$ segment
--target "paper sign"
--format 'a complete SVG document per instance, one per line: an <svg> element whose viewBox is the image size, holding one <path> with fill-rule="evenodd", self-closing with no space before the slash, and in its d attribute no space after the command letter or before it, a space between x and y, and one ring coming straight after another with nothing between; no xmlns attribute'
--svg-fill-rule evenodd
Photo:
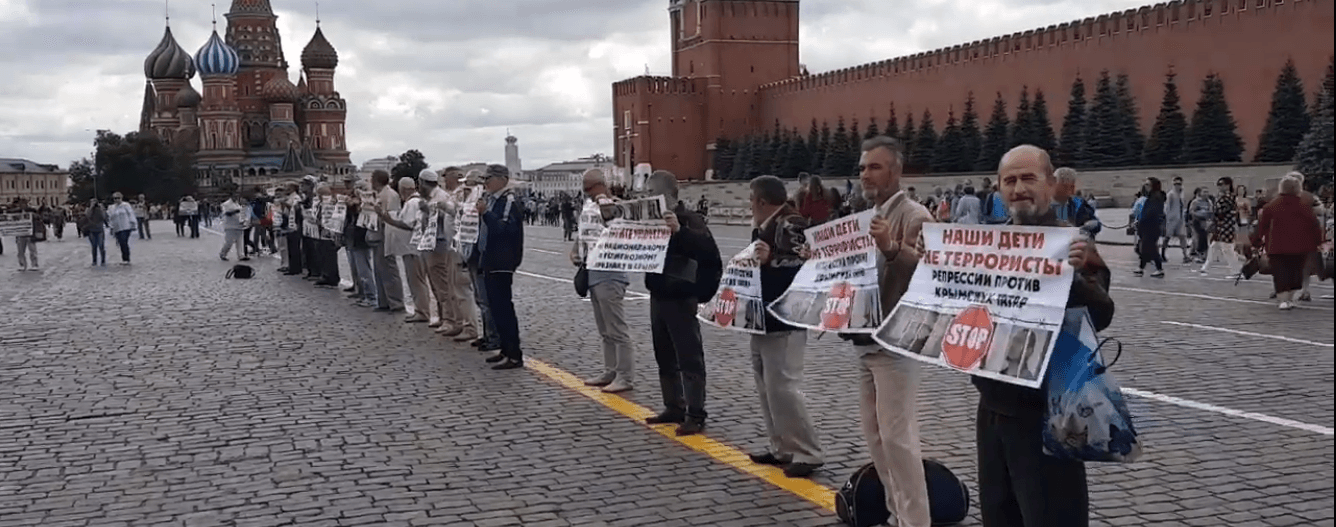
<svg viewBox="0 0 1336 527"><path fill-rule="evenodd" d="M663 273L669 242L672 234L663 219L666 206L662 195L650 198L617 202L617 218L609 221L590 250L586 263L588 270L648 273Z"/></svg>
<svg viewBox="0 0 1336 527"><path fill-rule="evenodd" d="M875 243L868 233L876 210L872 209L807 229L804 233L810 247L811 257L800 269L789 289L769 306L769 312L787 324L822 331L835 331L843 333L873 333L881 322L881 312L877 265L878 257Z"/></svg>
<svg viewBox="0 0 1336 527"><path fill-rule="evenodd" d="M729 260L724 269L719 289L710 301L700 306L697 317L705 323L716 327L754 334L764 334L766 330L765 323L766 313L762 295L760 265L756 255L758 242L754 242Z"/></svg>
<svg viewBox="0 0 1336 527"><path fill-rule="evenodd" d="M31 213L23 212L25 213L0 213L0 236L31 236L34 232L33 222Z"/></svg>
<svg viewBox="0 0 1336 527"><path fill-rule="evenodd" d="M458 194L460 198L458 202L459 206L459 212L455 224L455 236L454 241L457 247L474 244L478 241L480 219L477 212L475 196L480 194L478 187L461 187Z"/></svg>

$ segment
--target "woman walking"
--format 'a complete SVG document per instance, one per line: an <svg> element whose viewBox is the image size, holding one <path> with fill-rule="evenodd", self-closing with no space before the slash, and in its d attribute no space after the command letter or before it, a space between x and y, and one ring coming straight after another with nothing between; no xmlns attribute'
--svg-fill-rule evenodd
<svg viewBox="0 0 1336 527"><path fill-rule="evenodd" d="M1162 188L1162 183L1156 178L1148 178L1148 188L1136 219L1137 251L1140 260L1139 267L1133 274L1137 276L1143 276L1146 263L1154 263L1156 269L1151 276L1157 278L1164 277L1162 256L1158 246L1158 242L1165 228L1165 205L1166 195Z"/></svg>
<svg viewBox="0 0 1336 527"><path fill-rule="evenodd" d="M92 253L92 266L106 266L105 227L108 221L106 212L98 200L92 200L82 221L82 228L90 244Z"/></svg>
<svg viewBox="0 0 1336 527"><path fill-rule="evenodd" d="M1322 240L1322 232L1312 208L1304 204L1299 196L1303 180L1293 172L1281 180L1277 197L1269 202L1261 211L1257 226L1251 238L1254 250L1265 250L1268 257L1280 310L1292 310L1295 292L1301 289L1307 262L1311 254L1316 251Z"/></svg>
<svg viewBox="0 0 1336 527"><path fill-rule="evenodd" d="M131 261L129 240L131 235L135 232L138 226L138 219L132 206L123 200L123 195L117 191L113 196L113 204L107 211L108 221L121 253L121 265L130 265Z"/></svg>

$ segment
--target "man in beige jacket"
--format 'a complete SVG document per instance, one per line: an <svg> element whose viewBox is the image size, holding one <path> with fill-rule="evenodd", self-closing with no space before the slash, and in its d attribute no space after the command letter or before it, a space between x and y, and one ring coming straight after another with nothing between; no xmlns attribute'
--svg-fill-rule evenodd
<svg viewBox="0 0 1336 527"><path fill-rule="evenodd" d="M867 335L857 335L852 339L860 357L859 374L861 419L863 432L879 477L886 489L887 508L897 518L899 527L927 527L931 525L927 492L921 456L916 400L919 383L919 364L913 360L880 348ZM882 315L887 317L907 289L920 257L915 248L923 223L931 221L931 213L900 189L904 156L899 142L893 138L879 136L864 141L860 161L860 181L865 199L874 204L877 212L869 230L880 252L878 266Z"/></svg>

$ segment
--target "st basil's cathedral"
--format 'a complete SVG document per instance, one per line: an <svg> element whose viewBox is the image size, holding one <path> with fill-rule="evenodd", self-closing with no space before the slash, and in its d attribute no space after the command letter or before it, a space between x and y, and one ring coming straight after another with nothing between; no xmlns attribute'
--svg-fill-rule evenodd
<svg viewBox="0 0 1336 527"><path fill-rule="evenodd" d="M283 180L310 174L339 175L357 172L347 149L345 124L347 104L333 85L339 55L318 27L301 54L302 67L297 84L291 82L270 0L234 0L226 17L225 39L216 30L193 57L178 44L169 25L160 43L148 56L143 64L147 80L139 132L154 134L165 143L192 153L197 182L203 192L231 181L241 188L268 187ZM197 72L202 82L202 93L191 84Z"/></svg>

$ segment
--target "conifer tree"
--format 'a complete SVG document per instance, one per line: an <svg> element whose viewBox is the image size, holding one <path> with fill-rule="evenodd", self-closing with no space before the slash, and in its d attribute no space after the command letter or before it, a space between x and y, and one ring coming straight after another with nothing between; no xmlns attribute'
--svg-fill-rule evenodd
<svg viewBox="0 0 1336 527"><path fill-rule="evenodd" d="M1287 162L1294 159L1297 147L1310 128L1307 100L1302 81L1297 72L1294 62L1290 59L1286 61L1278 77L1269 114L1263 131L1259 139L1258 149L1254 158L1254 162Z"/></svg>
<svg viewBox="0 0 1336 527"><path fill-rule="evenodd" d="M1034 130L1035 145L1051 153L1056 147L1057 142L1047 106L1046 98L1042 89L1037 89L1031 107L1031 125Z"/></svg>
<svg viewBox="0 0 1336 527"><path fill-rule="evenodd" d="M973 169L974 162L978 157L983 140L976 108L974 92L970 91L965 102L964 112L960 121L960 130L962 146L959 156L959 164L955 167L955 171L969 171Z"/></svg>
<svg viewBox="0 0 1336 527"><path fill-rule="evenodd" d="M745 136L737 142L737 148L735 152L733 165L730 173L727 178L731 180L741 180L745 178L748 171L747 166L750 162L752 146L753 142L751 136Z"/></svg>
<svg viewBox="0 0 1336 527"><path fill-rule="evenodd" d="M1066 166L1078 168L1089 166L1088 161L1085 157L1086 142L1085 137L1087 111L1086 88L1083 80L1079 75L1074 81L1071 88L1068 109L1064 119L1054 161L1059 166Z"/></svg>
<svg viewBox="0 0 1336 527"><path fill-rule="evenodd" d="M1140 126L1139 111L1135 98L1131 90L1130 79L1127 74L1121 74L1117 77L1115 90L1119 101L1119 116L1122 127L1123 151L1115 166L1134 166L1140 163L1146 138Z"/></svg>
<svg viewBox="0 0 1336 527"><path fill-rule="evenodd" d="M1005 99L1000 91L998 92L993 111L985 131L979 155L974 162L974 171L993 171L997 169L1001 159L1008 149L1009 141L1008 135L1009 121Z"/></svg>
<svg viewBox="0 0 1336 527"><path fill-rule="evenodd" d="M837 127L829 142L824 161L821 167L821 175L825 177L843 177L847 175L842 173L848 156L849 138L849 133L842 115L837 121Z"/></svg>
<svg viewBox="0 0 1336 527"><path fill-rule="evenodd" d="M782 178L797 178L799 173L809 171L812 153L807 143L796 128L790 133L790 148Z"/></svg>
<svg viewBox="0 0 1336 527"><path fill-rule="evenodd" d="M919 173L926 173L930 171L938 140L938 136L930 110L925 110L915 138L915 147L909 163L913 170Z"/></svg>
<svg viewBox="0 0 1336 527"><path fill-rule="evenodd" d="M1203 82L1202 92L1188 129L1184 152L1184 160L1189 163L1216 163L1241 161L1243 150L1243 143L1237 132L1237 125L1227 104L1223 80L1216 73L1210 73Z"/></svg>
<svg viewBox="0 0 1336 527"><path fill-rule="evenodd" d="M1031 107L1028 86L1023 86L1016 110L1016 114L1011 126L1009 148L1025 144L1036 145L1036 136Z"/></svg>
<svg viewBox="0 0 1336 527"><path fill-rule="evenodd" d="M823 120L822 124L820 134L815 145L812 146L813 154L812 161L809 166L809 172L820 172L824 166L831 140L831 131L827 122Z"/></svg>
<svg viewBox="0 0 1336 527"><path fill-rule="evenodd" d="M753 151L747 180L762 175L767 175L771 167L774 152L772 151L773 143L769 132L757 137L757 143Z"/></svg>
<svg viewBox="0 0 1336 527"><path fill-rule="evenodd" d="M1321 98L1310 120L1310 129L1297 148L1295 169L1305 174L1305 185L1316 185L1331 184L1333 180L1333 160L1336 155L1334 148L1336 136L1333 132L1334 116L1336 105L1336 94L1332 91L1336 87L1329 81L1325 82ZM1332 78L1328 69L1328 79Z"/></svg>
<svg viewBox="0 0 1336 527"><path fill-rule="evenodd" d="M904 126L901 130L901 136L898 137L904 150L903 155L906 162L906 169L910 161L913 157L916 144L916 136L917 132L914 125L914 117L911 110L907 115L906 121Z"/></svg>
<svg viewBox="0 0 1336 527"><path fill-rule="evenodd" d="M867 130L864 134L862 138L864 140L872 138L880 135L880 131L875 117L870 117L869 121L869 125ZM859 150L861 150L861 141L859 145Z"/></svg>
<svg viewBox="0 0 1336 527"><path fill-rule="evenodd" d="M792 142L788 131L780 129L775 132L776 141L774 148L774 156L771 162L770 168L767 174L783 178L788 165L792 147Z"/></svg>
<svg viewBox="0 0 1336 527"><path fill-rule="evenodd" d="M1176 84L1176 74L1171 71L1167 74L1164 84L1164 94L1160 110L1153 127L1144 152L1144 161L1146 165L1159 166L1181 164L1187 124L1187 120L1181 108L1181 101Z"/></svg>
<svg viewBox="0 0 1336 527"><path fill-rule="evenodd" d="M1126 140L1123 134L1126 129L1123 121L1117 92L1108 70L1103 70L1097 83L1094 96L1087 119L1085 136L1087 159L1091 167L1108 167L1117 166L1126 153Z"/></svg>
<svg viewBox="0 0 1336 527"><path fill-rule="evenodd" d="M849 135L849 143L843 160L842 169L838 177L847 177L852 174L854 169L858 163L859 154L861 150L862 136L859 121L855 118L852 123L852 125Z"/></svg>
<svg viewBox="0 0 1336 527"><path fill-rule="evenodd" d="M937 143L930 170L933 173L969 171L973 164L973 158L966 162L964 156L964 138L952 108L948 114L948 119L942 135Z"/></svg>
<svg viewBox="0 0 1336 527"><path fill-rule="evenodd" d="M734 161L736 153L736 148L733 142L724 137L720 137L715 140L714 161L715 179L729 179L731 178Z"/></svg>
<svg viewBox="0 0 1336 527"><path fill-rule="evenodd" d="M902 136L896 111L895 105L892 101L890 105L890 109L888 121L885 130L883 131L883 135L900 140Z"/></svg>

